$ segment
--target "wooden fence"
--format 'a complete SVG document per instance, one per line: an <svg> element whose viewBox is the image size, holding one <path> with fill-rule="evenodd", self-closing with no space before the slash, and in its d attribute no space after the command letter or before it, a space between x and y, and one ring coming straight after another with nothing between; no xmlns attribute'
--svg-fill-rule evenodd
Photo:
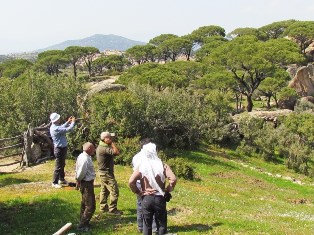
<svg viewBox="0 0 314 235"><path fill-rule="evenodd" d="M23 147L24 146L23 139L23 135L17 135L17 136L5 138L0 139L0 166L5 166L9 165L16 164L16 161L2 164L1 161L4 162L1 160L14 156L21 156L20 163L22 163Z"/></svg>
<svg viewBox="0 0 314 235"><path fill-rule="evenodd" d="M21 156L20 161L20 166L28 166L31 164L36 164L52 157L53 146L52 141L49 135L49 131L48 126L42 126L33 128L31 125L29 125L27 131L20 135L12 137L0 139L0 166L16 164L16 161L11 163L1 164L1 160L7 158L14 156Z"/></svg>

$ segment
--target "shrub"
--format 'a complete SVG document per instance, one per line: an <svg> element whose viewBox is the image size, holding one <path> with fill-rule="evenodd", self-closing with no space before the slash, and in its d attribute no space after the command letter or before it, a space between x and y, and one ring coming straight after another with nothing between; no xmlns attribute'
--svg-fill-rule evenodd
<svg viewBox="0 0 314 235"><path fill-rule="evenodd" d="M168 160L167 163L171 168L176 176L179 177L189 180L191 180L195 179L195 172L194 170L189 163L187 163L184 159L179 157L180 158L173 158Z"/></svg>
<svg viewBox="0 0 314 235"><path fill-rule="evenodd" d="M120 155L115 158L115 162L116 164L125 165L131 165L133 156L140 151L140 147L139 142L140 138L141 137L137 136L133 138L127 138L123 139L119 142L117 147L118 147L120 151Z"/></svg>
<svg viewBox="0 0 314 235"><path fill-rule="evenodd" d="M88 102L88 106L90 110L90 125L89 123L90 134L89 139L93 140L97 140L100 132L104 130L108 130L112 132L118 133L119 138L131 138L137 136L144 138L151 138L162 148L195 148L201 140L205 133L208 133L214 122L210 122L207 120L213 120L214 112L211 108L203 103L198 95L194 95L184 90L178 89L167 89L160 92L149 86L132 85L127 91L110 92L103 94L94 95Z"/></svg>
<svg viewBox="0 0 314 235"><path fill-rule="evenodd" d="M61 114L63 120L72 115L77 116L80 110L77 101L77 96L83 93L84 90L80 83L71 78L65 78L61 76L57 77L46 75L47 74L29 72L22 75L12 81L8 81L7 79L0 79L1 96L0 107L3 111L0 117L0 136L11 136L15 134L20 133L26 130L28 125L37 126L41 124L50 122L49 117L51 112L57 112Z"/></svg>

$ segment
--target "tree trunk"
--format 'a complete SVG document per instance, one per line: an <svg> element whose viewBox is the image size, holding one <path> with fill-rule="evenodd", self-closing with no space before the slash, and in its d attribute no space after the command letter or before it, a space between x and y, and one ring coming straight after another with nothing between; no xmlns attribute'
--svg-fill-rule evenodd
<svg viewBox="0 0 314 235"><path fill-rule="evenodd" d="M77 78L77 72L76 63L73 63L73 67L74 77L75 81Z"/></svg>
<svg viewBox="0 0 314 235"><path fill-rule="evenodd" d="M270 106L270 102L271 96L267 96L267 109L268 109L272 108Z"/></svg>
<svg viewBox="0 0 314 235"><path fill-rule="evenodd" d="M273 96L275 101L276 107L277 108L279 108L278 101L275 95Z"/></svg>
<svg viewBox="0 0 314 235"><path fill-rule="evenodd" d="M246 110L249 112L251 112L253 108L253 106L252 95L247 95L247 106Z"/></svg>

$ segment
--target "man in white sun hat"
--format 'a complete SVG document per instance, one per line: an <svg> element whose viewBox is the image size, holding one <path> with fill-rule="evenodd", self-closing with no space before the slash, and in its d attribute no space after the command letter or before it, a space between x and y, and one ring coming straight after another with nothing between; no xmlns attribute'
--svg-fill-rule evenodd
<svg viewBox="0 0 314 235"><path fill-rule="evenodd" d="M65 168L65 160L67 153L67 144L66 133L73 130L75 123L75 117L71 116L68 120L68 121L61 125L60 116L58 113L53 113L50 115L50 119L52 124L50 128L50 134L53 141L54 147L54 155L56 159L55 167L53 177L52 187L57 188L62 188L61 184L67 184L67 182L64 177L65 177L64 166Z"/></svg>

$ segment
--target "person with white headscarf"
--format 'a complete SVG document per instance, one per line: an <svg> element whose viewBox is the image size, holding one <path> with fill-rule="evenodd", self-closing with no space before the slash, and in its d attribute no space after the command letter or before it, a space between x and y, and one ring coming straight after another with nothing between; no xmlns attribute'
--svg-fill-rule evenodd
<svg viewBox="0 0 314 235"><path fill-rule="evenodd" d="M167 234L167 221L166 200L163 196L173 190L176 184L177 179L169 166L163 163L157 154L156 145L153 143L144 144L139 154L141 156L137 158L141 160L135 161L134 167L134 171L129 180L129 186L132 191L133 192L142 197L142 213L144 222L143 229L143 235L152 235L152 229L153 215L155 214L157 225L158 234ZM142 191L136 185L137 180L140 180ZM166 188L166 178L168 179L169 183Z"/></svg>
<svg viewBox="0 0 314 235"><path fill-rule="evenodd" d="M143 224L144 224L142 212L142 197L138 195L137 196L136 204L137 216L137 224L138 232L142 233L143 231ZM144 158L145 157L142 151L141 151L135 155L132 159L132 162L133 170L136 170L138 166L141 162L142 158ZM155 220L155 216L153 216L152 231L156 234L158 233L157 228L157 226ZM141 148L145 145L151 142L152 141L148 138L145 138L140 141ZM139 189L140 191L141 189L141 187L140 180L137 180L136 184Z"/></svg>

